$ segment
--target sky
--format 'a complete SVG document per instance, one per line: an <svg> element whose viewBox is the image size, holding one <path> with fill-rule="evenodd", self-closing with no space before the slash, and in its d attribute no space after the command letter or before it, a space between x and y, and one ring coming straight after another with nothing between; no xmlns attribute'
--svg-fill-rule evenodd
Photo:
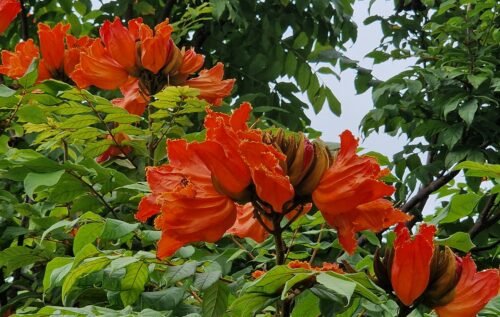
<svg viewBox="0 0 500 317"><path fill-rule="evenodd" d="M313 128L323 132L322 138L327 141L337 142L339 134L346 129L350 130L361 138L359 127L362 119L373 107L370 90L360 95L356 94L354 83L356 71L352 70L347 70L341 73L341 80L339 81L332 75L320 75L324 82L332 91L342 104L342 113L340 117L335 116L326 104L320 113L316 115L311 107L306 113L311 120ZM373 70L373 74L377 79L385 80L403 71L412 64L412 61L388 61L380 65L373 65L372 59L363 57L378 46L383 35L379 23L364 26L363 21L369 16L368 12L369 0L357 0L354 5L354 14L353 19L358 27L358 37L356 43L347 46L346 56L360 62L360 66ZM389 136L381 131L381 134L373 133L361 140L362 146L368 151L374 151L382 153L390 158L395 153L400 151L407 142L406 138ZM369 15L389 16L393 13L394 5L392 0L377 0L372 7Z"/></svg>

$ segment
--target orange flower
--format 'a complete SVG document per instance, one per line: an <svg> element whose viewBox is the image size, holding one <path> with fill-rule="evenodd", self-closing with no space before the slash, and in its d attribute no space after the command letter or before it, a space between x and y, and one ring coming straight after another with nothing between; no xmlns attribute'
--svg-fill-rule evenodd
<svg viewBox="0 0 500 317"><path fill-rule="evenodd" d="M316 270L321 271L328 271L337 272L335 273L343 274L344 272L337 263L332 263L324 262L322 266L322 267L313 268Z"/></svg>
<svg viewBox="0 0 500 317"><path fill-rule="evenodd" d="M39 57L39 52L38 48L31 39L16 45L14 52L4 50L1 52L2 60L2 65L0 65L0 73L12 78L17 79L21 78L23 76L34 59ZM39 78L41 77L39 73Z"/></svg>
<svg viewBox="0 0 500 317"><path fill-rule="evenodd" d="M198 77L187 80L185 84L186 85L200 90L200 94L199 97L216 106L221 104L223 98L231 94L234 84L235 80L233 79L222 80L224 73L223 64L218 62L215 66L208 70L202 70Z"/></svg>
<svg viewBox="0 0 500 317"><path fill-rule="evenodd" d="M203 65L205 59L204 55L198 54L193 50L195 49L191 49L184 52L183 53L183 58L181 66L179 70L179 73L187 75L193 74L199 70Z"/></svg>
<svg viewBox="0 0 500 317"><path fill-rule="evenodd" d="M264 275L266 272L267 271L260 270L256 270L251 274L252 278L257 279Z"/></svg>
<svg viewBox="0 0 500 317"><path fill-rule="evenodd" d="M494 297L499 294L500 284L500 277L498 269L490 269L479 272L476 271L476 266L469 253L462 261L462 269L459 281L455 290L455 296L451 302L444 306L434 308L439 317L471 317L476 316L479 311Z"/></svg>
<svg viewBox="0 0 500 317"><path fill-rule="evenodd" d="M72 73L75 69L76 65L80 62L80 55L83 50L88 47L93 43L94 39L92 39L87 36L81 37L82 38L77 38L70 34L66 34L66 45L67 47L64 53L64 73L68 75Z"/></svg>
<svg viewBox="0 0 500 317"><path fill-rule="evenodd" d="M167 61L174 44L170 37L173 30L172 26L168 24L168 20L156 25L154 33L146 24L142 24L139 29L139 34L141 42L141 63L144 68L156 74L167 64Z"/></svg>
<svg viewBox="0 0 500 317"><path fill-rule="evenodd" d="M292 269L301 269L312 270L312 269L311 265L307 262L303 261L295 260L288 263L288 267Z"/></svg>
<svg viewBox="0 0 500 317"><path fill-rule="evenodd" d="M419 233L412 240L409 231L403 223L399 223L395 230L397 236L394 242L394 259L392 264L391 277L392 286L397 296L406 306L410 306L424 292L428 285L431 271L431 261L434 251L433 237L437 229L433 225L422 224L419 229Z"/></svg>
<svg viewBox="0 0 500 317"><path fill-rule="evenodd" d="M346 251L352 254L356 247L355 233L364 230L379 231L396 223L410 220L409 216L394 208L391 203L382 197L391 195L395 189L377 179L386 174L388 170L381 170L374 158L356 156L356 150L358 143L350 131L344 131L341 135L341 146L337 157L334 162L323 175L319 184L312 194L313 201L320 210L328 224L337 229L340 242Z"/></svg>
<svg viewBox="0 0 500 317"><path fill-rule="evenodd" d="M227 233L236 235L241 238L250 238L259 243L263 242L267 238L269 234L256 218L254 216L254 208L251 203L248 203L244 205L237 205L237 216L236 221L233 225L227 232ZM266 217L262 217L262 221L265 223L268 228L272 229L272 222Z"/></svg>
<svg viewBox="0 0 500 317"><path fill-rule="evenodd" d="M65 42L65 38L71 25L59 23L52 29L47 25L43 23L38 23L38 33L40 41L40 49L42 57L41 61L51 74L56 74L58 71L63 70L64 64Z"/></svg>
<svg viewBox="0 0 500 317"><path fill-rule="evenodd" d="M117 88L124 84L128 79L128 72L109 55L100 41L94 41L86 51L81 53L80 62L77 66L76 64L75 70L70 76L77 85L81 88L85 88L91 85L94 85L102 89L112 90Z"/></svg>
<svg viewBox="0 0 500 317"><path fill-rule="evenodd" d="M117 157L122 156L131 152L132 150L133 149L129 146L125 146L127 145L122 146L122 143L130 140L130 137L124 133L121 132L114 135L114 139L119 144L117 145L119 146L115 145L110 146L107 150L98 157L97 156L96 161L97 163L101 163L106 161L113 157ZM106 139L113 140L113 139L109 134Z"/></svg>
<svg viewBox="0 0 500 317"><path fill-rule="evenodd" d="M117 16L113 22L106 20L100 30L100 35L103 42L110 57L114 60L130 73L134 73L136 68L136 43L133 35L122 23Z"/></svg>
<svg viewBox="0 0 500 317"><path fill-rule="evenodd" d="M123 108L132 114L141 115L143 114L149 101L143 94L139 89L138 80L132 77L130 77L128 81L120 87L120 90L124 96L123 98L117 98L111 101L113 104L119 107Z"/></svg>
<svg viewBox="0 0 500 317"><path fill-rule="evenodd" d="M4 32L15 18L17 15L21 10L21 5L19 0L0 0L0 34Z"/></svg>
<svg viewBox="0 0 500 317"><path fill-rule="evenodd" d="M247 187L252 183L254 184L259 198L271 205L275 211L280 212L284 204L293 197L293 188L279 163L286 158L283 154L271 145L262 143L262 134L260 130L249 129L246 123L250 116L251 108L250 104L244 102L231 116L209 110L204 124L207 130L207 141L194 145L195 150L212 172L215 187L221 192L238 201L247 199Z"/></svg>
<svg viewBox="0 0 500 317"><path fill-rule="evenodd" d="M155 227L163 232L162 236L158 244L157 257L162 258L172 255L179 248L187 243L199 241L215 242L235 223L236 213L235 204L227 197L218 193L214 188L212 184L210 172L185 140L168 140L168 152L169 164L158 167L151 167L147 169L147 177L152 193L141 201L136 218L141 221L159 213L155 220Z"/></svg>

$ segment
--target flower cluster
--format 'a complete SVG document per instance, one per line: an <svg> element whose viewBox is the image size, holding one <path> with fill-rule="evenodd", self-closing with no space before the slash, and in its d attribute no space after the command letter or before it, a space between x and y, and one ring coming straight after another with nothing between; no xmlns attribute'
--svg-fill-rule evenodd
<svg viewBox="0 0 500 317"><path fill-rule="evenodd" d="M0 73L15 79L22 77L34 59L39 59L38 74L38 82L50 78L74 83L82 89L92 85L105 90L113 90L119 88L124 97L113 100L114 104L123 108L133 114L142 115L152 95L169 85L188 86L199 89L199 97L214 105L220 105L222 100L230 94L234 84L234 79L223 80L224 73L223 64L219 63L210 69L200 70L204 62L204 56L196 53L193 49L179 49L171 38L172 27L167 20L157 25L154 30L142 22L141 18L130 20L126 28L118 17L112 22L106 20L100 30L100 37L96 39L85 36L77 38L69 34L70 24L59 23L52 28L42 22L38 24L39 47L30 39L17 45L14 52L2 50L2 65L0 65ZM2 5L0 13L2 23L8 19L8 14L15 11L8 4Z"/></svg>
<svg viewBox="0 0 500 317"><path fill-rule="evenodd" d="M23 76L34 59L39 59L38 70L38 82L51 78L68 81L76 66L80 61L80 51L95 41L86 36L77 38L68 33L71 25L59 23L53 28L43 23L38 23L38 32L40 47L37 46L32 39L17 44L14 52L2 50L2 65L0 65L0 73L8 76L12 78L17 79Z"/></svg>
<svg viewBox="0 0 500 317"><path fill-rule="evenodd" d="M244 103L230 115L214 112L208 108L205 121L206 141L188 143L183 140L170 140L167 145L169 164L147 169L147 179L152 192L141 201L136 218L143 222L156 214L155 227L163 232L158 248L157 256L161 258L172 255L179 247L191 242L201 241L216 242L227 232L261 241L270 233L280 230L280 222L285 217L292 221L309 210L312 203L319 208L328 224L337 229L340 242L347 252L353 253L356 247L355 233L364 230L378 231L411 218L397 209L384 197L393 193L394 188L378 180L388 171L382 170L373 158L356 155L357 141L349 131L342 132L340 150L333 156L325 144L318 140L312 142L300 134L286 135L282 130L265 132L248 126L252 108L249 103Z"/></svg>
<svg viewBox="0 0 500 317"><path fill-rule="evenodd" d="M401 223L395 228L396 236L394 247L386 250L383 259L377 251L374 263L374 269L380 286L388 291L393 292L405 306L409 306L421 303L434 309L440 317L466 317L475 316L488 302L492 298L498 294L500 286L500 279L499 270L491 269L480 272L476 272L476 266L469 254L462 258L456 255L447 247L441 247L434 244L433 239L436 229L433 225L422 224L419 229L419 233L412 239L409 230Z"/></svg>

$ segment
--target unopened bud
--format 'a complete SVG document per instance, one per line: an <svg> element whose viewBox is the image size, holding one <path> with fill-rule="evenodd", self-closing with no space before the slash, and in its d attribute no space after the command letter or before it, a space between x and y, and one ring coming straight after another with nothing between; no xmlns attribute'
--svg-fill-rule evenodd
<svg viewBox="0 0 500 317"><path fill-rule="evenodd" d="M183 57L183 52L173 43L172 42L172 46L169 59L168 58L167 63L163 69L162 72L165 76L174 76L178 71L182 63Z"/></svg>
<svg viewBox="0 0 500 317"><path fill-rule="evenodd" d="M431 262L431 267L429 283L427 288L422 297L422 301L426 306L431 307L443 306L452 301L455 293L455 287L458 282L459 276L457 273L457 265L455 255L447 245L443 248L436 246L434 252Z"/></svg>

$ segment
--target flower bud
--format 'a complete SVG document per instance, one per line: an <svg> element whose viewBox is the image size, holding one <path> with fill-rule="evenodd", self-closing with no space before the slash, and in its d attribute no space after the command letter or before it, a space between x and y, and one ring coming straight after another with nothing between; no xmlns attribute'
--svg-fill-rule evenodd
<svg viewBox="0 0 500 317"><path fill-rule="evenodd" d="M454 254L449 247L445 246L444 248L436 246L434 252L431 262L431 273L428 286L422 297L422 301L426 306L431 307L443 306L451 302L455 294L455 287L458 282L459 277L456 258Z"/></svg>
<svg viewBox="0 0 500 317"><path fill-rule="evenodd" d="M171 46L172 45L168 59L166 64L162 71L162 73L166 76L171 76L175 75L178 71L182 63L183 59L183 52L172 42Z"/></svg>
<svg viewBox="0 0 500 317"><path fill-rule="evenodd" d="M286 134L281 128L273 134L264 134L264 142L269 143L273 143L280 151L286 155L286 160L282 165L283 170L287 173L291 183L294 187L296 194L300 196L307 196L311 194L319 182L323 174L329 166L331 162L331 158L330 153L325 144L318 140L312 142L302 133Z"/></svg>

